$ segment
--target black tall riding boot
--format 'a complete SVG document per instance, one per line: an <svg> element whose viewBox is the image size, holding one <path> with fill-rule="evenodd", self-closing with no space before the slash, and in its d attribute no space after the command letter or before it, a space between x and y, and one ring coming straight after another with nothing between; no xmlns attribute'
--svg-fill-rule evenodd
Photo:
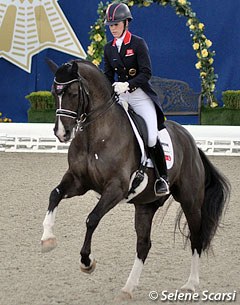
<svg viewBox="0 0 240 305"><path fill-rule="evenodd" d="M148 148L150 156L154 165L157 178L155 182L154 188L156 196L162 196L166 195L170 193L167 175L167 169L164 152L162 147L159 141L157 141L156 145Z"/></svg>

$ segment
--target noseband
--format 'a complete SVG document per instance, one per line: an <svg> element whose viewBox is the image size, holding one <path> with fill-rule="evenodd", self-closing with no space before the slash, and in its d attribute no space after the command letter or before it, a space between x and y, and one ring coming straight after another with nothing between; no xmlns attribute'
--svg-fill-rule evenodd
<svg viewBox="0 0 240 305"><path fill-rule="evenodd" d="M88 89L84 85L81 77L79 74L78 78L71 80L67 82L60 83L54 77L54 89L59 98L61 98L65 92L72 83L78 82L79 94L78 107L77 112L66 109L61 108L61 102L60 107L56 111L56 116L67 117L76 120L76 126L77 124L76 130L83 131L84 127L85 127L91 123L98 117L102 115L109 110L114 103L118 101L118 96L114 94L107 103L98 107L87 113L87 109L89 105L89 93Z"/></svg>
<svg viewBox="0 0 240 305"><path fill-rule="evenodd" d="M77 112L66 109L61 108L61 103L59 108L56 111L56 116L62 116L71 118L75 120L78 125L80 121L81 122L82 122L85 116L89 101L89 92L86 87L83 84L81 77L79 76L78 78L70 80L70 81L62 83L56 81L56 78L54 78L54 86L56 94L61 98L68 88L72 83L78 82L79 86L78 85L79 90L78 95L79 97L78 108ZM82 101L82 103L79 102Z"/></svg>

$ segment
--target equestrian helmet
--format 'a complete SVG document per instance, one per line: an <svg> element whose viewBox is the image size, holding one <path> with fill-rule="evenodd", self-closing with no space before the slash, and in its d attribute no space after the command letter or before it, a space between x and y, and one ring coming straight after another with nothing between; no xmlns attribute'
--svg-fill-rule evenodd
<svg viewBox="0 0 240 305"><path fill-rule="evenodd" d="M109 5L106 11L105 21L104 22L105 25L112 25L121 21L125 21L126 20L131 21L133 18L129 8L126 4L122 3L113 3Z"/></svg>

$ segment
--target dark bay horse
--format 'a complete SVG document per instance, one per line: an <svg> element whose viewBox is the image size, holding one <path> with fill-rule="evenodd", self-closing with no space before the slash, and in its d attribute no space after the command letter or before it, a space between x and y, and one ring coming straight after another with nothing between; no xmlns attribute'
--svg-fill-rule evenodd
<svg viewBox="0 0 240 305"><path fill-rule="evenodd" d="M221 216L229 198L230 186L227 180L213 165L201 150L197 147L193 138L181 125L171 121L166 121L165 125L172 139L174 154L174 163L172 168L168 171L171 194L164 197L156 197L153 189L155 174L151 167L146 170L147 182L142 189L139 185L138 191L129 199L128 195L131 177L139 168L141 156L139 146L126 114L118 103L114 100L112 87L101 71L88 61L74 60L59 67L51 61L50 65L55 74L52 92L55 98L57 107L54 133L62 143L72 139L69 149L68 156L69 167L59 184L53 190L50 195L48 210L43 223L44 231L41 241L43 253L49 251L56 246L56 239L53 233L53 228L58 204L64 198L83 195L89 190L93 190L100 194L100 199L87 218L85 239L80 254L81 270L90 274L97 264L91 254L91 246L92 236L102 217L122 200L130 201L135 207L135 228L137 236L137 252L135 260L127 281L121 292L122 297L131 297L134 289L138 283L144 263L151 247L151 229L153 216L160 206L171 196L179 202L188 224L192 253L191 271L187 282L181 289L194 291L199 282L199 261L202 251L208 250L221 220Z"/></svg>

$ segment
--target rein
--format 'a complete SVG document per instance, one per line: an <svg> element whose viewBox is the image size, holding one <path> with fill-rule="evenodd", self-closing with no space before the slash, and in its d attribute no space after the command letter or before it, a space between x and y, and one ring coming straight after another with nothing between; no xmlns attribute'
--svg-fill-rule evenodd
<svg viewBox="0 0 240 305"><path fill-rule="evenodd" d="M83 84L81 77L79 75L78 79L74 79L63 83L57 82L54 77L55 90L56 94L60 97L60 108L56 110L56 116L62 116L71 118L75 120L77 125L76 131L83 131L85 127L92 123L98 118L103 115L111 108L114 103L118 101L118 96L114 93L109 100L105 104L98 107L87 113L87 109L89 104L89 92ZM69 86L75 82L79 82L79 96L78 107L77 112L66 109L61 108L61 100L64 93ZM82 99L82 103L80 102Z"/></svg>
<svg viewBox="0 0 240 305"><path fill-rule="evenodd" d="M118 101L118 96L115 94L113 94L110 99L109 99L105 105L100 106L95 109L94 109L88 113L84 113L80 115L80 119L78 120L77 121L77 130L83 131L83 127L84 128L106 113L112 106L114 103ZM100 112L98 113L96 115L96 112Z"/></svg>

